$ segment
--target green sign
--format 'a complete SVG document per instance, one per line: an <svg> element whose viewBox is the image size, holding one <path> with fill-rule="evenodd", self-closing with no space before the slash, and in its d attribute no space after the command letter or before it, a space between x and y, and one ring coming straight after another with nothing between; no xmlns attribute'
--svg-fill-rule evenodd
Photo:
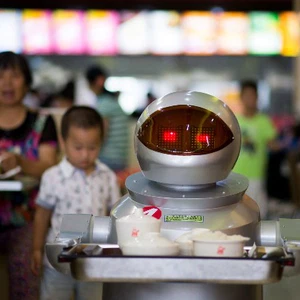
<svg viewBox="0 0 300 300"><path fill-rule="evenodd" d="M164 222L192 222L203 223L204 221L204 216L198 215L165 215L164 218Z"/></svg>

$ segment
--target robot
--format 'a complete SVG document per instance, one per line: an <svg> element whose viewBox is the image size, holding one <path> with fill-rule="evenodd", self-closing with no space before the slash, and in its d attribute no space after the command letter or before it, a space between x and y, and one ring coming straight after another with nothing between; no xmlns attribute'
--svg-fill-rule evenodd
<svg viewBox="0 0 300 300"><path fill-rule="evenodd" d="M247 281L241 273L232 280L232 272L245 268L242 261L232 268L231 260L223 260L216 263L219 267L218 276L204 277L202 273L197 277L184 280L183 277L155 275L145 269L144 275L140 274L133 279L120 278L120 274L126 269L126 265L114 257L107 257L105 268L95 256L93 262L76 258L69 263L57 263L57 257L70 247L86 243L113 245L117 243L116 226L116 219L132 213L135 208L143 208L144 213L162 219L161 235L173 240L182 234L194 228L208 228L212 230L220 230L228 234L240 234L250 238L249 247L255 242L265 246L282 246L289 253L288 257L296 258L296 266L290 267L289 275L298 273L299 234L293 229L300 225L299 220L260 221L259 209L255 201L244 194L249 184L246 177L231 172L239 154L241 143L240 129L236 118L228 106L218 99L210 95L193 91L183 91L169 94L152 102L144 111L138 120L135 133L135 148L141 171L128 177L125 183L128 191L113 208L109 217L99 217L88 215L64 215L60 233L55 242L46 246L46 252L50 261L56 269L66 273L70 272L80 280L96 280L104 282L104 300L114 300L123 298L132 300L145 299L187 299L262 300L262 285L278 278L271 271L265 278L257 279L256 274L262 270L249 267L249 275ZM217 262L198 259L190 262L178 258L177 262L169 261L174 273L183 274L182 268L188 268L188 274L193 273L197 263L211 265ZM133 258L127 267L140 265L140 258ZM151 265L157 262L153 257L143 262ZM108 268L112 270L109 276L103 270ZM277 274L282 273L283 268L281 264Z"/></svg>

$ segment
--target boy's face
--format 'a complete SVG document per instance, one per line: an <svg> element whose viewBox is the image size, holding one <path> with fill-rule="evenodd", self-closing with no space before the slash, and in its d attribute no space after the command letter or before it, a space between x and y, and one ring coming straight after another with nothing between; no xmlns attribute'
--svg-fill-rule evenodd
<svg viewBox="0 0 300 300"><path fill-rule="evenodd" d="M63 141L63 145L66 156L68 160L71 164L77 168L84 170L87 174L91 173L94 169L95 163L99 153L101 144L100 132L100 128L93 128L85 129L73 126L70 126L67 138Z"/></svg>
<svg viewBox="0 0 300 300"><path fill-rule="evenodd" d="M257 95L256 91L252 88L250 87L246 87L241 94L241 99L243 104L246 109L252 110L256 110L257 108Z"/></svg>

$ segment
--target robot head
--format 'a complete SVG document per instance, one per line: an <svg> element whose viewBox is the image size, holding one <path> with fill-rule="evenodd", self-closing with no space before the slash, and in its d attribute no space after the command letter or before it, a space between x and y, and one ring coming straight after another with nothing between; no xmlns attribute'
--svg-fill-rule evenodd
<svg viewBox="0 0 300 300"><path fill-rule="evenodd" d="M224 179L228 176L238 157L240 149L241 140L240 129L236 118L228 106L218 99L210 95L198 92L189 91L187 92L177 92L169 94L152 102L143 112L137 123L135 137L135 149L140 166L145 177L152 181L170 185L197 185L210 184Z"/></svg>

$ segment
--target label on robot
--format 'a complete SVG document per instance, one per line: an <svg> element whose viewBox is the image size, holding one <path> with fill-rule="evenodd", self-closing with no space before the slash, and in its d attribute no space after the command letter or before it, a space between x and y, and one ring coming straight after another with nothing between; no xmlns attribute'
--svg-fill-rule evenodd
<svg viewBox="0 0 300 300"><path fill-rule="evenodd" d="M162 213L160 209L158 207L154 206L147 206L143 208L143 211L145 215L148 215L153 217L157 219L160 219L162 215Z"/></svg>
<svg viewBox="0 0 300 300"><path fill-rule="evenodd" d="M198 215L165 215L164 218L164 222L190 222L203 223L204 221L204 216Z"/></svg>

